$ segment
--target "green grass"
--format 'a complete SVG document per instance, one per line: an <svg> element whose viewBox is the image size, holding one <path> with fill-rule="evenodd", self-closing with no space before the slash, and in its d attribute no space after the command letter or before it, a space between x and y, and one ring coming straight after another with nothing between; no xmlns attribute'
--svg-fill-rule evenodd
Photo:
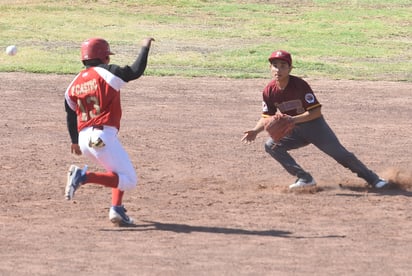
<svg viewBox="0 0 412 276"><path fill-rule="evenodd" d="M120 65L130 64L138 53L143 37L152 36L157 39L151 51L146 75L211 76L238 78L268 77L267 57L276 49L285 49L292 53L294 61L294 75L343 79L412 81L412 5L410 0L367 0L337 1L325 0L229 1L188 0L174 1L126 1L100 1L96 0L78 1L0 0L0 45L3 49L12 44L18 45L19 53L11 58L3 52L0 56L0 71L20 71L69 74L76 73L82 68L79 59L80 42L89 37L98 36L106 38L116 54L111 61Z"/></svg>

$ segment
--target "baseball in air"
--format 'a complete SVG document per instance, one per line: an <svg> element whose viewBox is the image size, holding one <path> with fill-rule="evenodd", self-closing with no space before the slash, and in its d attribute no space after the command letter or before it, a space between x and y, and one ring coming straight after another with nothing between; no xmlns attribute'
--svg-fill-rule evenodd
<svg viewBox="0 0 412 276"><path fill-rule="evenodd" d="M6 53L11 56L13 56L17 54L17 47L15 45L11 45L6 48Z"/></svg>

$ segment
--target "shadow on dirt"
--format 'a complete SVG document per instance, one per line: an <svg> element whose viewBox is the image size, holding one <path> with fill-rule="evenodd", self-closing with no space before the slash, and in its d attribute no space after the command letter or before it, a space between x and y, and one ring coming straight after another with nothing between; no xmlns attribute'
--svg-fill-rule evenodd
<svg viewBox="0 0 412 276"><path fill-rule="evenodd" d="M239 235L265 236L298 239L313 238L345 238L345 235L335 235L313 236L294 236L292 232L288 231L274 230L247 230L235 228L214 227L200 226L193 226L185 224L165 223L156 222L152 221L144 221L149 224L141 225L134 225L126 227L115 228L109 229L102 229L99 231L165 231L179 233L185 233L187 234L195 232L208 233L218 234Z"/></svg>
<svg viewBox="0 0 412 276"><path fill-rule="evenodd" d="M263 236L284 237L288 236L292 233L288 231L272 230L247 230L235 228L214 227L202 226L193 226L184 224L164 223L150 221L146 221L150 224L149 225L153 226L155 230L167 231L179 233L190 233L195 232L214 233L219 234L252 235Z"/></svg>
<svg viewBox="0 0 412 276"><path fill-rule="evenodd" d="M363 194L337 194L335 195L342 196L361 196L365 193L373 193L378 195L399 196L399 195L408 197L412 197L412 191L409 191L409 185L391 182L389 186L386 188L380 189L376 189L368 186L364 186L348 185L339 184L339 188L342 190L347 190L352 192L363 193Z"/></svg>
<svg viewBox="0 0 412 276"><path fill-rule="evenodd" d="M150 221L143 221L148 224L138 224L132 225L125 227L121 227L109 229L101 229L101 231L151 231L155 230L160 231L166 231L178 233L191 233L195 232L212 233L220 234L243 235L270 236L275 237L288 237L292 233L288 231L272 230L248 230L233 228L216 227L200 226L193 226L185 224L165 223Z"/></svg>

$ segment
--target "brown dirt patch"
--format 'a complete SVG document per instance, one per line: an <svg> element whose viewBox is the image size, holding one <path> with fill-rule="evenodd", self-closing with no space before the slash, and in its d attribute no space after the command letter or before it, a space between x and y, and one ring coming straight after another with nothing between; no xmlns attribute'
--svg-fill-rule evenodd
<svg viewBox="0 0 412 276"><path fill-rule="evenodd" d="M240 142L243 131L253 127L260 114L261 91L267 79L237 80L210 78L145 77L126 85L122 92L124 113L120 138L135 165L140 178L138 189L125 195L124 202L130 214L138 222L135 228L114 228L109 221L110 190L92 185L84 186L78 191L74 202L65 201L63 195L67 168L73 163L81 166L88 162L91 170L100 169L83 158L71 155L63 104L63 92L74 76L26 74L22 73L0 73L1 136L0 227L0 275L406 275L412 272L412 144L411 139L412 83L341 81L308 79L321 103L326 118L344 145L379 174L397 183L390 189L378 193L365 187L363 181L311 146L295 151L293 155L318 181L318 187L297 192L289 192L286 187L294 180L263 151L265 135L260 135L254 144L247 146Z"/></svg>

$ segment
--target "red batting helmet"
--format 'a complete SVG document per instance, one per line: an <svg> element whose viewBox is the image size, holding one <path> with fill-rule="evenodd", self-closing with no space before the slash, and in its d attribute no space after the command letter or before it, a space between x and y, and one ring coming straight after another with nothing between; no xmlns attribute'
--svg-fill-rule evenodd
<svg viewBox="0 0 412 276"><path fill-rule="evenodd" d="M101 61L105 61L107 57L107 56L115 54L110 51L110 47L108 42L105 40L101 38L91 38L84 41L81 46L81 59L82 61L94 59L100 59Z"/></svg>
<svg viewBox="0 0 412 276"><path fill-rule="evenodd" d="M292 59L290 53L287 52L283 50L278 50L274 52L273 52L268 59L269 61L270 62L275 59L279 59L287 62L289 65L290 67L292 64Z"/></svg>

